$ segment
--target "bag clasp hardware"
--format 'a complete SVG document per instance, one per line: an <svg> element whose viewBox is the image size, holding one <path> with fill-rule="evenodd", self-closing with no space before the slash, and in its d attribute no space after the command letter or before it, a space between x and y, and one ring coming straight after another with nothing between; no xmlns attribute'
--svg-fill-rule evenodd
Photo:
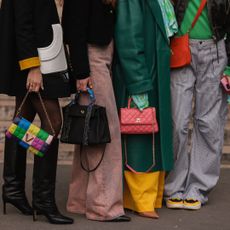
<svg viewBox="0 0 230 230"><path fill-rule="evenodd" d="M141 118L136 118L136 122L139 123L141 122Z"/></svg>

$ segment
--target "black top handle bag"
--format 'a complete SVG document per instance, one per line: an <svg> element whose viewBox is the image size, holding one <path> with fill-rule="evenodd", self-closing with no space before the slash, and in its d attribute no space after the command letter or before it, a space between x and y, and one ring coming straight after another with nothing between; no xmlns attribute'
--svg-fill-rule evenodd
<svg viewBox="0 0 230 230"><path fill-rule="evenodd" d="M63 126L60 140L64 143L75 144L80 145L81 166L84 170L88 172L92 172L96 170L102 162L105 152L106 144L111 142L111 139L108 122L106 111L106 108L95 104L96 100L93 90L88 88L87 90L89 95L90 101L89 105L80 105L79 102L80 93L76 93L75 98L67 105L63 109ZM87 146L93 147L97 145L101 145L101 143L105 145L102 155L101 159L97 165L97 166L92 169L89 169L84 166L82 162L82 152L84 147Z"/></svg>

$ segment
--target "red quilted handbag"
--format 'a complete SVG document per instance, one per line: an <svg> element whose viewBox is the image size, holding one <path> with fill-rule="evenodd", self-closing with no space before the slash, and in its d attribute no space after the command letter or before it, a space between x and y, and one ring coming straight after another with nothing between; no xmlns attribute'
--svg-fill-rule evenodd
<svg viewBox="0 0 230 230"><path fill-rule="evenodd" d="M152 152L153 156L153 160L152 165L144 172L147 173L149 172L154 168L155 164L155 148L154 133L158 133L159 129L156 117L156 108L152 107L147 108L142 111L136 108L132 108L130 107L132 99L130 98L128 101L128 108L121 108L120 113L120 125L121 133L124 134L152 134L153 138L153 142L152 145L153 149ZM125 164L128 169L132 172L136 174L138 174L141 172L138 172L129 165L128 160L126 142L126 137L125 139Z"/></svg>
<svg viewBox="0 0 230 230"><path fill-rule="evenodd" d="M128 108L121 108L120 113L120 123L121 133L124 134L151 134L155 133L159 131L158 125L156 117L156 108L152 107L147 108L142 111L136 108L130 108L131 101L131 97L128 101Z"/></svg>

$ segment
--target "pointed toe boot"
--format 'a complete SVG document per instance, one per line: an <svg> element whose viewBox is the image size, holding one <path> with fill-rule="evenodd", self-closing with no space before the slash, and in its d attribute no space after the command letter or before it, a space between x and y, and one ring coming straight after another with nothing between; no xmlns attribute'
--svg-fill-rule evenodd
<svg viewBox="0 0 230 230"><path fill-rule="evenodd" d="M38 219L36 214L38 211L40 215L44 215L51 224L73 224L73 219L65 216L60 213L57 207L55 199L55 191L56 171L57 167L58 145L59 141L56 138L51 145L48 151L44 157L40 158L35 156L34 166L33 185L33 203L32 201L34 212L33 218L35 222Z"/></svg>
<svg viewBox="0 0 230 230"><path fill-rule="evenodd" d="M22 214L27 215L32 215L33 211L27 199L25 192L25 185L26 163L26 150L19 145L18 143L13 140L7 138L5 139L4 160L4 164L3 175L4 183L2 187L3 212L6 214L6 204L10 204L17 208Z"/></svg>

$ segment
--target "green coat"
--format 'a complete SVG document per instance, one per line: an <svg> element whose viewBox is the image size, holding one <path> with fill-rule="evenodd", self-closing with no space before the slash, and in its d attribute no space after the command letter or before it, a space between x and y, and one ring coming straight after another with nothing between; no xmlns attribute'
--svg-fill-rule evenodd
<svg viewBox="0 0 230 230"><path fill-rule="evenodd" d="M171 102L170 99L170 70L169 65L170 51L160 7L157 0L118 0L117 11L117 19L115 27L115 42L116 52L114 66L114 87L118 108L127 107L127 96L141 93L148 92L150 105L156 107L157 111L157 116L160 132L155 135L156 160L156 165L153 171L164 170L168 171L172 169L173 163L172 136ZM144 172L152 163L152 139L151 135L130 135L126 137L127 143L128 161L136 170Z"/></svg>

